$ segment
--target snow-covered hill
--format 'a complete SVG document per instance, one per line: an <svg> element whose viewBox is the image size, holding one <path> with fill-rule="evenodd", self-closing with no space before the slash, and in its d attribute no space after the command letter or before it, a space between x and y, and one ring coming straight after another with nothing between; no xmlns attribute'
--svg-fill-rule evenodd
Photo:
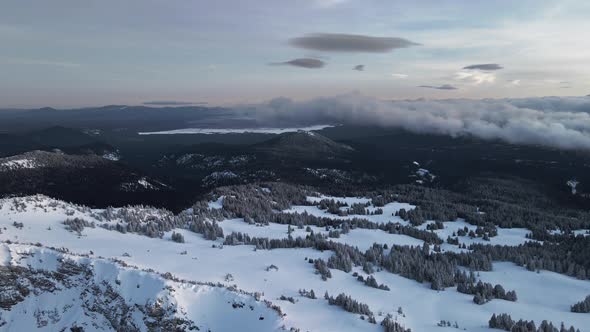
<svg viewBox="0 0 590 332"><path fill-rule="evenodd" d="M11 196L21 196L41 193L67 200L75 200L76 202L104 206L142 202L156 204L167 201L168 196L173 196L177 193L176 189L153 176L148 175L124 162L118 161L119 156L117 151L103 150L98 145L90 148L100 149L99 154L85 151L87 147L81 148L80 154L69 154L57 149L50 152L46 151L32 151L0 159L0 197Z"/></svg>
<svg viewBox="0 0 590 332"><path fill-rule="evenodd" d="M277 239L304 236L310 232L328 234L330 227L291 228L287 225L247 223L243 218L224 218L224 197L216 197L213 202L198 204L177 216L165 210L139 206L107 209L92 209L38 195L0 200L0 273L4 274L0 305L1 331L29 331L41 326L41 330L51 331L78 326L86 331L115 329L120 317L127 317L126 323L140 331L148 330L150 324L178 324L186 327L197 326L202 331L265 331L295 328L305 331L383 331L382 325L369 323L367 317L348 312L327 302L322 295L327 292L332 296L344 293L369 307L379 323L388 315L411 331L456 331L453 327L436 326L442 320L457 323L459 329L469 331L488 331L487 323L493 313L507 313L517 319L549 320L558 326L561 321L589 332L590 316L569 312L569 306L590 293L590 282L546 271L532 272L511 263L494 263L494 271L479 273L478 278L485 282L499 283L519 294L516 303L497 299L482 305L473 304L472 295L459 293L454 286L442 291L432 290L430 286L383 270L377 270L372 274L379 284L387 285L390 291L369 287L352 275L369 276L361 267L353 267L350 273L331 268L331 278L323 281L309 259L328 260L333 253L309 248L260 250L250 245L223 245L223 239L208 240L206 235L191 231L186 222L200 223L197 213L205 208L212 222L198 225L218 225L225 235L234 232ZM421 246L424 242L407 235L391 234L378 229L357 229L332 240L366 249L374 242L390 245ZM378 224L404 221L393 215L402 208L411 209L411 205L399 202L387 204L382 208L386 213L364 216ZM328 213L317 205L324 197L308 197L312 205L292 206L288 211L344 218ZM501 233L492 240L516 246L523 234L515 232ZM442 237L460 227L473 227L462 221L455 221L436 231ZM368 204L371 211L378 209L366 198L343 198L348 203ZM313 290L317 298L313 299L300 290Z"/></svg>
<svg viewBox="0 0 590 332"><path fill-rule="evenodd" d="M245 328L249 330L266 331L275 330L279 315L264 303L256 300L252 295L243 293L218 285L175 280L171 275L163 275L126 266L120 262L96 257L92 254L75 255L63 250L55 250L31 245L1 244L0 249L0 284L0 330L13 331L153 331L228 330Z"/></svg>

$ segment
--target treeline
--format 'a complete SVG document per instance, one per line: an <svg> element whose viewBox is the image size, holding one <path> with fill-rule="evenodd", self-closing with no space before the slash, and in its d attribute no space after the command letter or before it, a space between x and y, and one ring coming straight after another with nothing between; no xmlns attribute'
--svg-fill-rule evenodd
<svg viewBox="0 0 590 332"><path fill-rule="evenodd" d="M358 228L362 229L381 230L393 234L405 235L422 240L431 244L441 244L444 242L435 233L425 230L421 230L411 226L398 223L377 223L361 218L354 218L343 220L315 216L307 213L282 213L278 212L269 217L268 223L286 224L290 224L300 228L310 225L321 227L331 227L339 230L344 234L351 230Z"/></svg>
<svg viewBox="0 0 590 332"><path fill-rule="evenodd" d="M66 230L73 232L76 232L80 236L82 232L85 227L95 228L95 224L94 222L90 222L84 219L75 217L77 218L68 218L62 223L66 226Z"/></svg>
<svg viewBox="0 0 590 332"><path fill-rule="evenodd" d="M381 323L381 327L382 325L384 329L384 332L411 332L411 329L407 329L402 325L393 319L392 315L388 313Z"/></svg>
<svg viewBox="0 0 590 332"><path fill-rule="evenodd" d="M468 198L458 193L447 190L413 185L397 185L386 190L382 190L371 194L372 201L382 204L386 204L392 202L404 202L417 206L412 211L400 210L398 214L401 218L416 226L423 224L426 220L441 221L451 221L462 218L471 224L484 227L494 231L488 234L489 238L495 236L495 223L491 220L487 220L484 214L481 213L478 206L470 203Z"/></svg>
<svg viewBox="0 0 590 332"><path fill-rule="evenodd" d="M142 206L131 206L116 209L111 207L106 208L99 213L94 213L92 216L100 221L105 222L100 226L106 229L118 231L122 233L132 232L154 238L158 237L162 237L164 233L171 230L185 225L187 216L183 214L178 216L167 210L163 209L159 209Z"/></svg>
<svg viewBox="0 0 590 332"><path fill-rule="evenodd" d="M485 218L486 214L481 213L477 207L461 203L459 195L445 190L420 187L408 185L396 186L387 191L372 194L371 199L374 206L381 206L396 201L409 202L418 206L414 209L407 211L403 209L396 213L403 219L410 222L411 226L405 226L393 223L378 224L361 217L370 213L367 208L369 203L356 203L349 206L344 202L337 201L333 199L323 199L314 205L331 213L342 216L354 214L359 216L345 221L331 218L313 216L306 213L280 213L293 205L312 205L306 198L315 193L310 188L278 183L267 183L258 185L253 184L219 188L215 194L225 196L223 209L233 217L244 218L247 222L265 224L273 223L290 224L299 227L307 225L326 226L338 228L346 222L349 228L380 229L391 233L408 235L435 244L441 244L442 240L435 234L426 230L419 230L412 226L417 226L428 220L434 220L439 222L438 226L442 226L442 221L448 221L463 218L478 227L473 231L466 231L465 235L482 238L486 240L497 235L497 230L494 224L480 218ZM373 214L382 214L382 209L377 209Z"/></svg>
<svg viewBox="0 0 590 332"><path fill-rule="evenodd" d="M559 243L543 242L545 243L530 242L517 246L496 246L476 244L469 246L473 251L487 256L494 261L509 261L526 268L531 271L535 271L543 269L578 278L579 279L589 279L590 277L590 247L590 237L579 236L571 237Z"/></svg>
<svg viewBox="0 0 590 332"><path fill-rule="evenodd" d="M532 230L536 240L542 240L542 236L555 229L559 229L568 234L572 230L590 228L590 212L580 209L570 207L549 195L550 190L536 183L518 178L479 177L465 180L450 190L412 185L396 185L387 189L363 194L372 198L374 204L377 202L383 204L394 201L406 202L417 206L413 223L418 224L423 219L430 220L447 221L463 218L471 224L490 227L494 225L506 228L522 227Z"/></svg>
<svg viewBox="0 0 590 332"><path fill-rule="evenodd" d="M472 270L485 271L490 271L492 267L491 261L486 257L482 255L469 253L441 253L431 252L428 245L424 244L422 247L402 246L393 245L388 254L383 247L375 244L365 252L365 256L368 262L381 267L390 272L421 282L430 282L433 290L442 290L447 287L451 287L456 285L456 272L459 266L465 266Z"/></svg>
<svg viewBox="0 0 590 332"><path fill-rule="evenodd" d="M372 204L370 202L362 203L354 203L349 206L346 202L343 202L332 199L321 199L317 205L319 209L326 210L330 213L341 216L356 215L379 215L383 214L383 209L377 208L372 211L367 208Z"/></svg>
<svg viewBox="0 0 590 332"><path fill-rule="evenodd" d="M477 282L472 271L469 275L459 273L456 275L457 287L457 291L461 293L474 295L473 302L480 305L488 302L494 299L501 299L514 302L517 300L516 292L513 290L506 292L504 288L499 284L493 285L489 283L480 281Z"/></svg>
<svg viewBox="0 0 590 332"><path fill-rule="evenodd" d="M341 293L335 298L331 296L326 291L324 297L330 305L335 305L340 307L349 312L358 314L368 316L368 321L372 323L376 323L373 312L372 312L367 304L359 302L354 299L348 295Z"/></svg>
<svg viewBox="0 0 590 332"><path fill-rule="evenodd" d="M583 300L571 306L571 312L582 313L590 313L590 295Z"/></svg>
<svg viewBox="0 0 590 332"><path fill-rule="evenodd" d="M310 188L299 186L295 186L278 182L272 182L259 185L251 184L226 187L217 188L214 192L215 197L224 196L223 209L228 212L233 216L240 218L248 217L253 219L260 223L265 223L270 222L272 215L277 211L288 209L294 204L299 205L304 205L309 204L306 197L313 193Z"/></svg>
<svg viewBox="0 0 590 332"><path fill-rule="evenodd" d="M305 297L311 299L316 299L316 297L315 293L312 289L308 291L304 289L300 289L299 292L300 296Z"/></svg>
<svg viewBox="0 0 590 332"><path fill-rule="evenodd" d="M510 315L506 314L498 314L500 315L493 314L489 321L488 326L491 328L514 332L580 332L580 330L573 327L566 328L564 323L562 322L559 329L550 322L543 320L537 329L535 322L533 321L522 320L514 321Z"/></svg>
<svg viewBox="0 0 590 332"><path fill-rule="evenodd" d="M558 228L566 230L589 228L590 224L590 213L586 210L573 208L550 196L554 191L535 182L511 177L495 178L477 178L466 180L459 190L472 197L471 201L481 207L489 215L502 227L523 227L531 229L541 228L552 229Z"/></svg>
<svg viewBox="0 0 590 332"><path fill-rule="evenodd" d="M326 263L323 259L316 259L313 263L317 273L321 275L322 280L326 281L327 279L332 277L330 270Z"/></svg>
<svg viewBox="0 0 590 332"><path fill-rule="evenodd" d="M474 244L470 246L471 252L464 252L458 253L448 252L442 253L432 252L426 243L422 248L407 246L392 246L388 253L384 246L376 244L363 253L354 247L330 241L324 236L320 234L310 234L304 238L273 239L261 238L252 238L246 234L233 233L225 237L225 243L230 245L241 244L255 245L257 249L267 249L296 247L315 248L319 250L331 250L336 253L327 261L328 267L350 272L353 266L363 266L372 265L420 282L430 282L433 289L442 289L456 285L455 272L458 266L463 266L475 271L492 271L492 261L511 261L532 271L543 269L583 279L588 279L588 269L590 265L590 258L586 253L590 251L590 238L581 236L575 237L558 244L529 242L518 246L497 246Z"/></svg>
<svg viewBox="0 0 590 332"><path fill-rule="evenodd" d="M440 244L444 242L434 233L395 223L388 223L384 224L372 222L362 217L345 220L339 220L331 218L314 216L307 213L282 213L281 211L289 208L293 205L308 205L307 196L312 195L313 191L309 188L290 185L282 183L267 183L259 185L254 184L217 188L215 195L224 196L223 209L230 217L241 218L250 223L258 223L266 225L270 223L289 224L300 228L309 225L339 229L343 233L356 228L369 229L379 229L389 233L407 235L434 244ZM346 216L346 211L339 210L347 203L324 199L320 201L319 205ZM353 204L355 209L365 208L366 204ZM378 209L372 213L380 214L382 210ZM364 214L369 214L366 210Z"/></svg>
<svg viewBox="0 0 590 332"><path fill-rule="evenodd" d="M184 237L181 233L179 233L173 232L171 235L171 240L178 243L183 243L185 242Z"/></svg>
<svg viewBox="0 0 590 332"><path fill-rule="evenodd" d="M422 224L426 220L451 221L461 217L469 223L480 227L474 232L476 237L494 237L497 233L496 226L507 228L521 227L531 230L532 239L545 240L551 230L559 229L565 234L564 238L571 237L571 230L590 228L590 212L570 207L549 196L547 189L533 182L517 178L479 178L467 179L451 190L412 185L396 185L384 190L369 192L347 192L348 195L369 197L375 206L383 206L394 201L411 203L417 207L413 210L402 212L400 216L414 225ZM310 188L284 185L278 190L296 193L291 200L285 195L277 194L282 200L275 201L287 208L288 204L309 205L304 196L314 192ZM360 215L365 204L360 204L350 208ZM554 237L552 242L560 242L562 238ZM343 204L336 203L339 212ZM331 206L332 212L336 212L336 206Z"/></svg>
<svg viewBox="0 0 590 332"><path fill-rule="evenodd" d="M390 289L387 285L383 284L379 284L376 279L372 276L370 275L365 278L363 276L359 275L358 274L357 279L358 281L363 282L366 286L370 287L387 291L391 290Z"/></svg>
<svg viewBox="0 0 590 332"><path fill-rule="evenodd" d="M221 220L230 217L230 213L221 209L211 209L208 205L208 201L202 200L195 203L191 208L176 215L167 210L142 206L131 206L119 208L115 208L109 207L99 212L90 212L90 216L102 222L100 226L105 229L114 230L123 233L134 233L154 238L161 238L165 233L178 228L186 229L198 233L203 234L206 239L213 240L219 238L223 238L223 230L217 225L216 220ZM80 218L75 218L64 221L69 230L80 233L84 227L93 227L84 220L76 220Z"/></svg>
<svg viewBox="0 0 590 332"><path fill-rule="evenodd" d="M584 279L590 278L590 257L586 253L590 251L590 237L576 236L567 236L556 238L556 242L546 241L542 244L530 242L516 247L474 244L469 247L474 252L452 253L438 253L442 241L435 233L395 223L377 224L362 218L339 220L318 217L307 214L292 214L277 212L296 204L310 204L305 198L314 193L310 188L278 183L266 183L258 185L246 185L218 188L209 199L224 197L222 210L209 208L208 200L202 200L195 203L192 208L177 215L167 210L142 207L108 208L100 212L91 212L93 217L103 222L100 226L122 232L131 232L153 237L162 237L164 233L177 228L182 228L203 234L205 238L213 240L224 237L223 231L215 221L231 217L241 217L250 222L289 224L300 228L309 225L328 227L332 238L356 228L378 229L394 234L401 234L424 240L424 248L402 247L395 246L389 250L379 245L374 246L364 253L352 247L333 243L323 236L314 234L305 238L274 240L262 238L252 238L244 234L231 234L225 237L225 244L250 244L259 249L270 249L284 247L306 247L321 250L331 250L335 253L326 263L329 268L335 268L349 272L354 265L369 269L373 266L422 282L430 282L434 290L456 285L454 273L457 266L464 266L472 270L491 270L491 261L511 261L532 271L544 269ZM481 212L473 205L461 203L462 201L473 203L476 198L467 198L451 191L407 185L394 187L390 190L373 193L371 197L374 205L381 205L396 201L405 201L419 205L422 212L429 210L433 219L452 220L454 216L466 217L469 212L488 219L490 211ZM86 225L84 221L77 221L66 221L66 226L73 231L81 232ZM482 224L474 233L477 237L492 234L494 229ZM487 193L480 197L495 197L507 189L500 186L494 195ZM428 244L434 244L434 250L430 250ZM471 195L477 198L477 193Z"/></svg>
<svg viewBox="0 0 590 332"><path fill-rule="evenodd" d="M224 236L223 229L214 221L209 221L197 219L192 221L189 225L189 229L193 232L203 234L204 237L209 240L215 240L218 238L223 238Z"/></svg>
<svg viewBox="0 0 590 332"><path fill-rule="evenodd" d="M487 256L476 253L438 253L430 250L429 246L425 243L422 247L402 246L393 246L388 251L383 245L375 244L363 253L356 247L331 241L325 235L312 233L308 234L304 238L300 237L295 238L273 239L252 237L247 234L235 232L225 236L224 245L253 245L257 249L296 248L313 248L320 251L329 250L335 253L325 262L319 259L312 262L324 281L331 277L328 268L340 270L346 272L350 272L353 266L361 266L369 275L376 267L420 282L430 282L432 289L439 290L456 285L456 274L459 265L473 270L488 271L492 270L492 263Z"/></svg>

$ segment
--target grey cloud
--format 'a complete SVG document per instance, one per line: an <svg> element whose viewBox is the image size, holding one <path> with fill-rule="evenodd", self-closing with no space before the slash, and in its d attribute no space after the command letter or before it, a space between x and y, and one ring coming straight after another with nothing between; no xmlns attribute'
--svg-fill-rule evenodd
<svg viewBox="0 0 590 332"><path fill-rule="evenodd" d="M444 85L437 86L427 85L423 85L417 87L424 88L434 89L443 90L457 90L458 88L448 84L444 84Z"/></svg>
<svg viewBox="0 0 590 332"><path fill-rule="evenodd" d="M144 102L143 105L154 106L180 106L199 105L205 105L208 103L204 102L195 102L175 101L167 101L163 100L161 101L152 101Z"/></svg>
<svg viewBox="0 0 590 332"><path fill-rule="evenodd" d="M319 98L306 101L295 101L285 98L279 98L255 108L257 119L262 125L276 125L280 126L299 124L304 125L334 123L370 125L405 129L417 133L443 134L453 136L472 136L490 140L497 139L516 144L540 145L566 149L590 150L590 97L556 97L546 98L469 100L465 99L385 101L356 94L340 96Z"/></svg>
<svg viewBox="0 0 590 332"><path fill-rule="evenodd" d="M491 63L489 64L476 64L463 67L463 69L470 70L482 70L486 71L499 70L504 68L502 66L498 64Z"/></svg>
<svg viewBox="0 0 590 332"><path fill-rule="evenodd" d="M326 63L323 61L318 59L312 58L298 58L289 61L276 63L272 63L271 65L287 65L305 68L312 69L316 69L324 67Z"/></svg>
<svg viewBox="0 0 590 332"><path fill-rule="evenodd" d="M300 48L317 51L328 52L358 52L381 53L392 51L394 49L405 48L418 45L421 45L402 38L392 37L377 37L362 35L323 33L317 33L315 34L310 34L300 37L290 39L289 43L293 46Z"/></svg>
<svg viewBox="0 0 590 332"><path fill-rule="evenodd" d="M359 71L363 71L365 66L366 65L357 65L353 67L353 70Z"/></svg>
<svg viewBox="0 0 590 332"><path fill-rule="evenodd" d="M324 60L325 61L330 60L330 57L326 55L320 54L315 54L311 53L309 54L305 54L304 57L308 58L312 58Z"/></svg>

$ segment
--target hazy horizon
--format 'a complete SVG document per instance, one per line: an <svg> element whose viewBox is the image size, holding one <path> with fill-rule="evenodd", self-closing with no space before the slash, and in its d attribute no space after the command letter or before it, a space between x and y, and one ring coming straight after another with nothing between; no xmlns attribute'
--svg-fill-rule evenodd
<svg viewBox="0 0 590 332"><path fill-rule="evenodd" d="M590 43L581 32L590 30L590 5L582 1L438 1L406 2L345 0L259 1L246 3L228 0L211 2L161 1L95 1L83 4L73 0L43 2L7 0L0 14L0 92L1 108L30 108L41 107L70 108L116 104L131 105L165 101L175 105L190 103L213 105L257 104L278 97L302 100L357 92L383 100L480 98L513 98L551 96L586 96L590 91Z"/></svg>

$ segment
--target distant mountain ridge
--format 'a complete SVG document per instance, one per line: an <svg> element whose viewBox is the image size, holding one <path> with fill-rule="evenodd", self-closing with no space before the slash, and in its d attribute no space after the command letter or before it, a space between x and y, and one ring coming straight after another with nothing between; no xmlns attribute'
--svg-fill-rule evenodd
<svg viewBox="0 0 590 332"><path fill-rule="evenodd" d="M42 168L79 168L94 167L108 164L110 161L108 160L93 154L89 155L70 155L60 152L51 152L36 150L13 156L10 157L0 158L0 171Z"/></svg>
<svg viewBox="0 0 590 332"><path fill-rule="evenodd" d="M173 188L159 180L149 177L142 172L116 160L109 155L86 154L72 155L59 150L53 151L44 151L36 150L0 159L0 197L4 196L42 194L70 201L82 202L92 205L107 205L121 202L132 203L140 202L146 199L151 200L153 204L163 200L167 193L172 192Z"/></svg>
<svg viewBox="0 0 590 332"><path fill-rule="evenodd" d="M75 128L82 128L146 130L168 130L186 127L198 122L223 117L233 117L236 113L229 109L217 107L189 106L158 107L115 105L73 109L56 109L47 107L43 108L26 110L0 110L0 131L10 132L39 129L54 126L61 126Z"/></svg>
<svg viewBox="0 0 590 332"><path fill-rule="evenodd" d="M69 154L83 154L110 155L118 155L118 150L109 144L101 141L97 138L87 134L77 129L69 128L61 126L51 126L51 127L19 134L0 134L0 157L4 157L36 150L51 151L58 149Z"/></svg>

